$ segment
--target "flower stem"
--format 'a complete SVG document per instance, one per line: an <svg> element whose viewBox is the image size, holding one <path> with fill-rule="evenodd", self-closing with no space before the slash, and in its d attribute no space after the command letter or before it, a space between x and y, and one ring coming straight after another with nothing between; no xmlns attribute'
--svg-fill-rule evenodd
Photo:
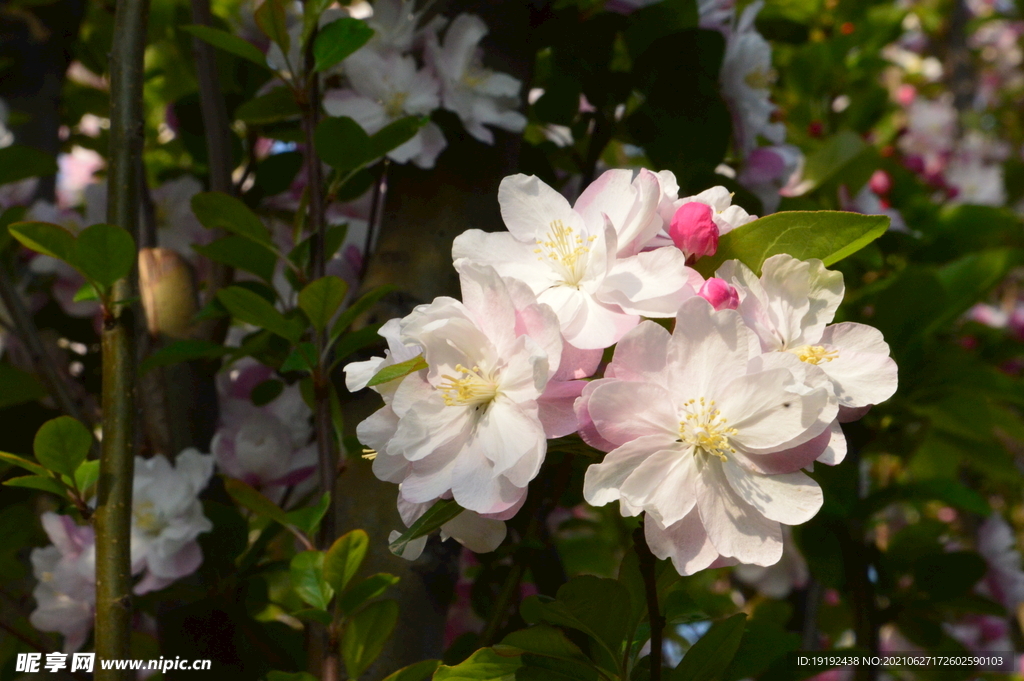
<svg viewBox="0 0 1024 681"><path fill-rule="evenodd" d="M127 302L134 294L131 276L114 283L105 307L102 333L102 440L96 516L96 654L103 659L130 658L131 596L130 543L133 475L133 435L135 416L134 312ZM111 105L110 150L108 185L108 221L137 236L140 205L139 169L141 160L144 113L142 100L143 64L149 4L147 0L117 0L110 60ZM127 681L133 677L132 671L97 668L96 681Z"/></svg>
<svg viewBox="0 0 1024 681"><path fill-rule="evenodd" d="M665 624L665 618L660 612L658 600L656 570L656 559L649 547L646 540L644 526L642 525L634 531L634 549L638 557L638 564L644 585L650 628L650 681L661 681L663 645L663 631Z"/></svg>

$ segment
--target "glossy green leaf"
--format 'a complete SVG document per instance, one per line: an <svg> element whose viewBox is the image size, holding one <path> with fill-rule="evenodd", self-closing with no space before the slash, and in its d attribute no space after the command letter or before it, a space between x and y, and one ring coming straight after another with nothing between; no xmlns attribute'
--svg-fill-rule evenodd
<svg viewBox="0 0 1024 681"><path fill-rule="evenodd" d="M92 283L86 282L75 294L73 297L73 302L98 301L100 297Z"/></svg>
<svg viewBox="0 0 1024 681"><path fill-rule="evenodd" d="M395 627L399 614L399 607L395 600L383 600L369 604L349 618L346 624L341 643L341 652L349 678L357 678L376 660Z"/></svg>
<svg viewBox="0 0 1024 681"><path fill-rule="evenodd" d="M217 298L234 317L244 322L264 328L297 344L305 329L305 325L294 319L285 318L273 305L257 294L245 288L238 286L231 286L217 292Z"/></svg>
<svg viewBox="0 0 1024 681"><path fill-rule="evenodd" d="M19 222L9 225L9 232L24 246L39 253L70 263L74 260L75 236L65 228L51 223L39 222Z"/></svg>
<svg viewBox="0 0 1024 681"><path fill-rule="evenodd" d="M517 671L522 667L522 652L515 649L501 648L482 648L474 653L462 663L453 666L441 665L434 674L433 681L514 681Z"/></svg>
<svg viewBox="0 0 1024 681"><path fill-rule="evenodd" d="M38 475L46 476L49 474L47 469L37 463L11 453L0 451L0 461L15 465Z"/></svg>
<svg viewBox="0 0 1024 681"><path fill-rule="evenodd" d="M357 529L347 533L335 541L326 553L324 569L325 577L335 590L340 593L344 591L352 578L358 570L366 554L369 543L368 534L363 530Z"/></svg>
<svg viewBox="0 0 1024 681"><path fill-rule="evenodd" d="M350 171L361 167L373 159L370 138L360 125L350 117L328 117L319 123L314 134L314 143L317 153L324 162L339 171Z"/></svg>
<svg viewBox="0 0 1024 681"><path fill-rule="evenodd" d="M426 681L430 679L440 664L440 660L424 660L402 668L387 677L382 681Z"/></svg>
<svg viewBox="0 0 1024 681"><path fill-rule="evenodd" d="M136 246L133 238L127 231L117 226L102 223L89 226L78 235L74 251L74 265L89 279L106 289L129 274L137 258Z"/></svg>
<svg viewBox="0 0 1024 681"><path fill-rule="evenodd" d="M290 574L292 585L299 597L314 608L323 610L327 608L334 595L334 590L324 578L324 553L319 551L303 551L292 558L290 565Z"/></svg>
<svg viewBox="0 0 1024 681"><path fill-rule="evenodd" d="M740 613L715 623L689 650L669 677L669 681L715 681L721 678L738 650L745 628L746 614Z"/></svg>
<svg viewBox="0 0 1024 681"><path fill-rule="evenodd" d="M325 492L315 505L294 510L287 512L287 516L289 523L293 525L308 535L312 536L316 534L320 524L330 505L330 494Z"/></svg>
<svg viewBox="0 0 1024 681"><path fill-rule="evenodd" d="M251 511L258 516L269 518L285 526L289 525L289 520L285 512L272 501L243 481L235 478L224 478L225 489L235 502Z"/></svg>
<svg viewBox="0 0 1024 681"><path fill-rule="evenodd" d="M291 613L293 617L301 620L315 622L325 625L329 625L333 622L333 617L331 613L325 610L314 608L308 608Z"/></svg>
<svg viewBox="0 0 1024 681"><path fill-rule="evenodd" d="M195 195L190 202L196 217L206 228L223 230L255 241L272 249L273 245L268 229L244 202L221 192L206 192Z"/></svg>
<svg viewBox="0 0 1024 681"><path fill-rule="evenodd" d="M16 182L32 177L42 177L56 174L59 169L54 155L35 148L22 145L15 144L0 149L0 185Z"/></svg>
<svg viewBox="0 0 1024 681"><path fill-rule="evenodd" d="M47 390L36 376L7 362L0 362L0 409L10 406L38 400L47 395Z"/></svg>
<svg viewBox="0 0 1024 681"><path fill-rule="evenodd" d="M313 372L317 364L317 357L313 343L308 342L304 342L297 345L281 365L280 370L283 373L292 371Z"/></svg>
<svg viewBox="0 0 1024 681"><path fill-rule="evenodd" d="M349 17L342 17L321 28L316 37L313 47L316 71L323 71L341 62L369 41L374 34L373 29L369 27L365 21Z"/></svg>
<svg viewBox="0 0 1024 681"><path fill-rule="evenodd" d="M183 339L171 343L155 351L140 364L140 372L144 374L156 367L167 366L199 359L214 359L227 354L231 351L220 344L211 341L192 339Z"/></svg>
<svg viewBox="0 0 1024 681"><path fill-rule="evenodd" d="M592 666L590 661L578 646L568 639L562 631L554 627L543 624L539 624L510 633L501 641L502 645L510 646L535 655L574 661L582 665Z"/></svg>
<svg viewBox="0 0 1024 681"><path fill-rule="evenodd" d="M386 573L377 573L365 579L352 585L339 599L339 606L342 612L348 614L354 611L365 603L383 594L387 589L400 581L399 577Z"/></svg>
<svg viewBox="0 0 1024 681"><path fill-rule="evenodd" d="M49 476L39 475L32 475L13 478L7 480L2 483L7 486L27 488L50 492L62 497L66 495L66 489L64 485L55 479Z"/></svg>
<svg viewBox="0 0 1024 681"><path fill-rule="evenodd" d="M372 289L360 297L340 314L330 331L330 338L332 342L352 325L358 317L365 313L384 297L398 288L392 285L384 285Z"/></svg>
<svg viewBox="0 0 1024 681"><path fill-rule="evenodd" d="M99 474L99 460L88 460L81 463L75 473L74 478L75 484L78 490L84 494L88 495L88 491L95 485L98 480Z"/></svg>
<svg viewBox="0 0 1024 681"><path fill-rule="evenodd" d="M695 268L708 277L726 260L738 259L759 275L763 261L774 255L784 253L801 260L820 259L828 266L856 252L885 233L890 223L887 216L865 215L835 211L793 211L774 214L755 220L720 237L717 254L696 261Z"/></svg>
<svg viewBox="0 0 1024 681"><path fill-rule="evenodd" d="M288 29L287 12L284 0L265 0L254 12L256 22L263 33L281 48L285 55L289 54L290 40ZM300 65L290 65L293 69L297 69Z"/></svg>
<svg viewBox="0 0 1024 681"><path fill-rule="evenodd" d="M220 49L265 68L268 67L263 53L251 43L228 32L207 26L199 25L187 25L180 28L194 36Z"/></svg>
<svg viewBox="0 0 1024 681"><path fill-rule="evenodd" d="M64 475L73 476L79 466L86 458L92 445L92 436L88 429L79 421L69 416L62 416L46 422L40 427L35 436L33 448L36 459L45 467Z"/></svg>
<svg viewBox="0 0 1024 681"><path fill-rule="evenodd" d="M343 335L339 339L334 348L335 363L339 362L362 349L373 346L379 343L381 339L378 332L381 324L374 324Z"/></svg>
<svg viewBox="0 0 1024 681"><path fill-rule="evenodd" d="M399 556L403 554L409 542L413 540L431 533L459 515L464 510L453 500L446 500L442 499L437 501L401 535L389 544L389 548L392 553Z"/></svg>
<svg viewBox="0 0 1024 681"><path fill-rule="evenodd" d="M315 328L320 331L325 329L343 303L349 287L346 282L337 276L325 276L311 282L299 293L298 300L299 305Z"/></svg>
<svg viewBox="0 0 1024 681"><path fill-rule="evenodd" d="M834 177L849 163L862 153L869 147L858 134L850 130L843 130L829 138L819 147L806 156L800 184L797 190L800 194L807 193L821 186Z"/></svg>
<svg viewBox="0 0 1024 681"><path fill-rule="evenodd" d="M234 235L230 235L217 240L207 245L196 244L192 247L198 253L211 260L225 264L231 267L249 272L268 282L272 282L276 261L276 255L258 243L244 237Z"/></svg>
<svg viewBox="0 0 1024 681"><path fill-rule="evenodd" d="M301 111L290 89L283 87L278 87L241 104L235 110L234 115L236 119L251 125L263 125L276 122L296 119L301 116Z"/></svg>

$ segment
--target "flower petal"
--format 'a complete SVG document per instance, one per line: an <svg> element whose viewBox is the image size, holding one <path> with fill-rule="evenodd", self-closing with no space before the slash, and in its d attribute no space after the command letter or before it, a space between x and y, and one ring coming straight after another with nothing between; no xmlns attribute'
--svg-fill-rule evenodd
<svg viewBox="0 0 1024 681"><path fill-rule="evenodd" d="M707 568L720 556L708 537L697 510L693 509L685 517L666 528L650 517L644 520L645 535L652 553L660 559L670 558L678 573L683 576L692 575Z"/></svg>
<svg viewBox="0 0 1024 681"><path fill-rule="evenodd" d="M609 453L602 463L589 466L586 472L583 493L587 502L595 506L602 506L620 498L620 489L625 480L644 460L673 443L659 434L639 438L625 444Z"/></svg>
<svg viewBox="0 0 1024 681"><path fill-rule="evenodd" d="M800 471L775 475L762 475L746 471L731 460L722 463L725 476L736 493L768 519L791 525L800 524L808 521L815 515L822 505L823 497L821 489L816 482Z"/></svg>

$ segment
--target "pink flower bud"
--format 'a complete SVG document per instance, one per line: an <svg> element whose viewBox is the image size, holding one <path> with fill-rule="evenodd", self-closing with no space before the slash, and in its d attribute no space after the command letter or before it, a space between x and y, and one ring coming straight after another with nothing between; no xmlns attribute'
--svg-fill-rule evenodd
<svg viewBox="0 0 1024 681"><path fill-rule="evenodd" d="M892 187L892 180L890 175L884 170L877 170L872 175L869 181L869 188L876 194L883 196L889 193Z"/></svg>
<svg viewBox="0 0 1024 681"><path fill-rule="evenodd" d="M695 259L707 255L711 255L716 252L718 243L719 231L713 220L713 214L710 206L696 202L690 202L679 207L672 218L669 230L669 234L676 246L685 253Z"/></svg>
<svg viewBox="0 0 1024 681"><path fill-rule="evenodd" d="M712 277L707 280L702 286L697 294L712 304L716 311L726 309L736 309L739 304L739 296L736 288L721 279Z"/></svg>

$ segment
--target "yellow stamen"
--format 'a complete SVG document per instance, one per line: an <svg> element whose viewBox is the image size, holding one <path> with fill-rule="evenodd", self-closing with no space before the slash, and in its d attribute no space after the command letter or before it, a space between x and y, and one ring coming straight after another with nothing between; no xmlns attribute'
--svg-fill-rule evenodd
<svg viewBox="0 0 1024 681"><path fill-rule="evenodd" d="M536 253L541 254L540 261L547 259L554 268L561 274L564 285L577 286L585 274L587 261L585 256L591 249L585 245L596 239L596 236L591 236L585 241L582 236L576 235L574 228L565 226L561 220L555 220L550 223L550 228L546 236L546 240L538 239Z"/></svg>
<svg viewBox="0 0 1024 681"><path fill-rule="evenodd" d="M837 350L831 350L819 345L805 345L785 350L797 356L803 362L818 365L824 362L830 362L838 358L839 354Z"/></svg>
<svg viewBox="0 0 1024 681"><path fill-rule="evenodd" d="M723 462L727 460L727 452L732 453L736 451L731 445L729 438L739 433L736 429L727 426L727 419L723 417L714 400L708 401L703 397L698 400L692 399L683 404L684 418L680 422L679 432L681 441L708 455L716 456Z"/></svg>
<svg viewBox="0 0 1024 681"><path fill-rule="evenodd" d="M372 461L379 455L374 449L364 448L361 458Z"/></svg>
<svg viewBox="0 0 1024 681"><path fill-rule="evenodd" d="M493 400L497 393L497 386L491 378L484 375L478 365L470 369L459 364L455 366L455 371L460 373L460 376L445 375L441 377L446 380L437 386L444 394L444 401L447 406L483 405Z"/></svg>

